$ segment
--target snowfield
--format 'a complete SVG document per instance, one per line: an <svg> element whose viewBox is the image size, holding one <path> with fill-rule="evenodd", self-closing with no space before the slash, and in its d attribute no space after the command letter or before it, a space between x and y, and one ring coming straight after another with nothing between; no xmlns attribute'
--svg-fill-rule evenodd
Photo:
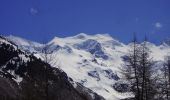
<svg viewBox="0 0 170 100"><path fill-rule="evenodd" d="M77 82L92 90L98 94L102 96L107 100L118 100L133 96L133 94L129 93L120 93L116 91L113 87L113 84L123 77L121 77L120 68L124 63L123 58L127 53L130 49L130 44L127 45L118 41L107 34L88 35L83 33L81 33L77 35L72 37L68 37L62 38L56 37L46 44L48 46L48 50L49 50L53 51L51 56L49 57L53 57L52 60L51 65L58 68L62 69L70 77L76 82ZM28 40L13 36L8 36L7 38L15 43L22 49L30 52L34 52L36 57L41 58L41 49L43 48L43 44L38 43L34 42ZM170 54L170 48L169 44L163 43L162 45L156 46L155 44L151 43L148 42L147 44L150 48L151 54L150 56L152 57L154 61L163 61L165 56L169 54Z"/></svg>

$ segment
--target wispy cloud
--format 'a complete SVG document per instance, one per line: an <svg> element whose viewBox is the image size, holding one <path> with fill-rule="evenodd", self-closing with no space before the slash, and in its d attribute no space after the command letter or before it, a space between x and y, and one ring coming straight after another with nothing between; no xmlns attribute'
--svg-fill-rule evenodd
<svg viewBox="0 0 170 100"><path fill-rule="evenodd" d="M157 22L154 24L155 28L159 29L163 27L163 25L159 22Z"/></svg>
<svg viewBox="0 0 170 100"><path fill-rule="evenodd" d="M36 15L38 13L38 9L32 7L31 9L30 7L30 12L32 15Z"/></svg>
<svg viewBox="0 0 170 100"><path fill-rule="evenodd" d="M153 28L151 32L152 33L156 33L162 29L163 28L163 24L160 22L156 22L153 24Z"/></svg>
<svg viewBox="0 0 170 100"><path fill-rule="evenodd" d="M139 20L138 16L137 18L136 16L135 21L138 22Z"/></svg>

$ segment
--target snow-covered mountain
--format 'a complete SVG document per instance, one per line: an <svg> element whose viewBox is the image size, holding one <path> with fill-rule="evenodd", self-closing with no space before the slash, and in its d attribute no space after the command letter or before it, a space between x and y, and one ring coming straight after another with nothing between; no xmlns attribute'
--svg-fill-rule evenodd
<svg viewBox="0 0 170 100"><path fill-rule="evenodd" d="M125 56L130 49L130 44L127 45L113 38L109 35L107 34L103 34L89 35L82 33L79 34L75 36L62 38L56 37L46 44L46 47L47 45L49 51L53 51L52 53L53 57L53 61L51 62L56 62L51 64L54 67L58 67L64 71L70 77L75 81L92 90L98 94L102 96L107 100L118 100L133 96L129 93L120 93L113 88L113 84L117 82L121 77L122 79L120 72L120 67L125 64L124 63ZM19 48L30 52L34 52L34 55L41 58L42 53L41 52L42 48L43 50L44 45L39 43L33 42L28 40L13 36L7 36L7 38L17 44ZM159 62L164 61L164 56L170 54L170 49L169 42L165 42L161 45L158 46L152 43L147 42L147 44L150 49L151 53L151 57L153 57L153 60Z"/></svg>
<svg viewBox="0 0 170 100"><path fill-rule="evenodd" d="M32 100L46 100L46 98L50 99L51 100L104 100L104 98L96 94L96 93L80 84L80 83L75 82L69 77L68 77L66 73L59 69L51 66L47 63L36 57L32 54L29 54L24 51L19 49L17 45L2 36L0 36L0 86L0 98L4 98L7 100L28 100L24 98L28 98ZM46 90L45 86L47 85L48 82L48 87L47 92L45 92ZM46 76L48 73L48 81L46 81ZM48 96L46 96L47 94L48 92Z"/></svg>
<svg viewBox="0 0 170 100"><path fill-rule="evenodd" d="M41 49L38 49L42 47L42 44L35 42L31 42L33 41L28 40L18 37L11 35L10 34L7 38L11 41L18 45L20 49L21 49L28 52L35 52Z"/></svg>

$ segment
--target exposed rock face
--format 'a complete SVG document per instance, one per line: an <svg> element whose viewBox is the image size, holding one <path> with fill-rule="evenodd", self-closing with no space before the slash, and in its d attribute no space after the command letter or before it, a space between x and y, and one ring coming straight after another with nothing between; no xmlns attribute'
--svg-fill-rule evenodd
<svg viewBox="0 0 170 100"><path fill-rule="evenodd" d="M108 56L103 52L101 44L95 40L91 39L89 39L83 42L84 43L77 44L74 46L78 49L82 49L87 51L94 55L96 57L100 57L104 59L108 59Z"/></svg>

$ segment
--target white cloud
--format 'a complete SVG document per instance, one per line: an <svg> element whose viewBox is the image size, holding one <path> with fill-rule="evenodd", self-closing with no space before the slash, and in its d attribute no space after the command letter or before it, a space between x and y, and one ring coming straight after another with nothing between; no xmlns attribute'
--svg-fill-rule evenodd
<svg viewBox="0 0 170 100"><path fill-rule="evenodd" d="M153 30L152 28L151 33L153 33L153 34L158 32L159 31L163 28L163 26L161 22L154 22L156 23L152 24L153 26Z"/></svg>
<svg viewBox="0 0 170 100"><path fill-rule="evenodd" d="M137 18L136 16L135 21L138 22L139 20L138 16Z"/></svg>
<svg viewBox="0 0 170 100"><path fill-rule="evenodd" d="M163 27L161 23L160 22L156 22L154 25L155 27L159 29Z"/></svg>
<svg viewBox="0 0 170 100"><path fill-rule="evenodd" d="M37 9L32 7L31 9L30 7L30 12L32 15L36 15L38 12L38 10Z"/></svg>

